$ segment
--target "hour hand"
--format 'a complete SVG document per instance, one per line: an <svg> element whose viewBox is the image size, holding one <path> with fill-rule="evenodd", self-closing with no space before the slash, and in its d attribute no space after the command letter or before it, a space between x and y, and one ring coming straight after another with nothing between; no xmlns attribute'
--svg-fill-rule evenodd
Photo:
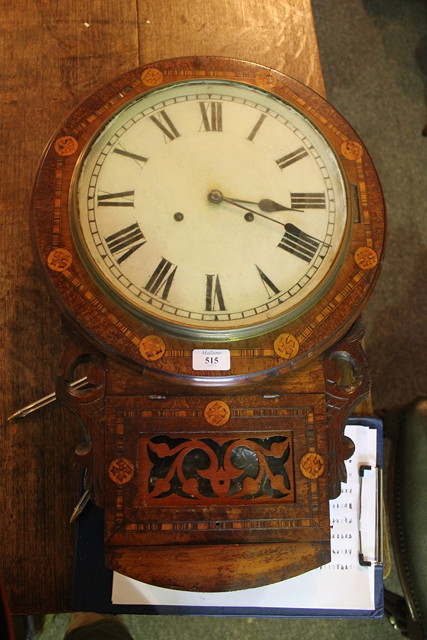
<svg viewBox="0 0 427 640"><path fill-rule="evenodd" d="M301 210L291 208L280 204L270 199L262 199L257 203L260 209L265 212L288 211L296 211L300 212Z"/></svg>
<svg viewBox="0 0 427 640"><path fill-rule="evenodd" d="M270 199L262 199L258 202L238 199L232 198L227 198L227 200L232 202L247 205L254 205L258 206L260 210L266 212L271 213L281 211L291 211L302 212L302 210L292 208L278 203Z"/></svg>

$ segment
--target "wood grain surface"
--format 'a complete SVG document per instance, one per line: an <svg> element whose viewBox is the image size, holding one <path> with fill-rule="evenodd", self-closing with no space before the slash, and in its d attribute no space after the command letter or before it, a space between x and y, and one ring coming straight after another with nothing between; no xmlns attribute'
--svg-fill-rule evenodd
<svg viewBox="0 0 427 640"><path fill-rule="evenodd" d="M78 469L73 460L74 448L80 440L80 428L76 419L57 405L52 405L23 420L7 421L7 417L18 408L52 391L54 370L60 353L60 316L47 294L45 283L37 271L29 235L29 206L33 179L43 149L53 132L71 109L90 92L122 72L152 60L181 55L220 55L247 59L276 68L302 81L323 94L324 89L309 0L213 0L209 3L199 0L124 0L120 2L90 1L17 0L12 3L1 2L0 22L2 45L0 52L2 78L0 93L1 106L0 257L0 312L1 316L0 359L2 478L0 489L0 511L3 517L0 532L0 579L4 584L14 614L61 611L69 609L74 529L68 523L78 492Z"/></svg>

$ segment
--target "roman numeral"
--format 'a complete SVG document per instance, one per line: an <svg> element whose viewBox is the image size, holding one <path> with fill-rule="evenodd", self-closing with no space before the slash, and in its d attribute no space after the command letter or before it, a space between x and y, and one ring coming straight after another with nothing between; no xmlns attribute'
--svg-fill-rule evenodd
<svg viewBox="0 0 427 640"><path fill-rule="evenodd" d="M266 114L262 114L257 121L247 138L249 141L253 141L260 128L262 124L266 118Z"/></svg>
<svg viewBox="0 0 427 640"><path fill-rule="evenodd" d="M291 208L298 209L325 209L326 205L326 197L324 192L317 193L291 193Z"/></svg>
<svg viewBox="0 0 427 640"><path fill-rule="evenodd" d="M226 309L220 283L219 276L214 274L206 274L206 304L205 311L211 311L220 310L222 311Z"/></svg>
<svg viewBox="0 0 427 640"><path fill-rule="evenodd" d="M97 196L97 202L98 206L130 207L134 207L134 190L130 191L126 191L122 192L101 194Z"/></svg>
<svg viewBox="0 0 427 640"><path fill-rule="evenodd" d="M277 295L280 291L280 290L257 265L255 265L257 269L268 296L270 298L274 296L272 295Z"/></svg>
<svg viewBox="0 0 427 640"><path fill-rule="evenodd" d="M159 264L153 273L145 286L146 290L154 295L161 295L163 300L167 300L170 290L177 268L178 267L164 258L162 258Z"/></svg>
<svg viewBox="0 0 427 640"><path fill-rule="evenodd" d="M168 115L164 110L159 112L159 117L155 116L150 116L150 118L159 128L166 137L165 141L171 141L175 139L180 136L178 131Z"/></svg>
<svg viewBox="0 0 427 640"><path fill-rule="evenodd" d="M145 163L148 161L148 158L138 154L131 152L119 147L117 147L112 151L115 153L122 156L130 158L140 163L140 162Z"/></svg>
<svg viewBox="0 0 427 640"><path fill-rule="evenodd" d="M121 264L146 242L145 238L137 223L135 223L105 238L105 240L110 251L116 258L118 264Z"/></svg>
<svg viewBox="0 0 427 640"><path fill-rule="evenodd" d="M202 126L205 131L223 131L222 108L222 102L216 102L212 101L207 103L205 102L199 102L199 104L202 116Z"/></svg>
<svg viewBox="0 0 427 640"><path fill-rule="evenodd" d="M308 152L302 147L301 147L290 153L285 155L275 161L282 170L307 156L308 156Z"/></svg>
<svg viewBox="0 0 427 640"><path fill-rule="evenodd" d="M321 243L321 242L303 231L291 223L287 223L285 226L285 232L278 246L286 251L307 262L311 261L315 255Z"/></svg>

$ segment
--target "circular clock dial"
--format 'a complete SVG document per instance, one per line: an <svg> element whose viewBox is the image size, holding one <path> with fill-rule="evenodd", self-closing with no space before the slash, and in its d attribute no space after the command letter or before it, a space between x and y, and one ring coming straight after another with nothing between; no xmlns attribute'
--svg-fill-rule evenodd
<svg viewBox="0 0 427 640"><path fill-rule="evenodd" d="M171 333L203 339L239 338L266 332L296 317L317 301L331 284L344 258L349 227L346 188L337 158L325 138L302 114L282 100L262 90L239 83L205 80L173 84L142 95L116 114L89 145L76 172L72 206L74 236L82 259L105 293L134 314Z"/></svg>

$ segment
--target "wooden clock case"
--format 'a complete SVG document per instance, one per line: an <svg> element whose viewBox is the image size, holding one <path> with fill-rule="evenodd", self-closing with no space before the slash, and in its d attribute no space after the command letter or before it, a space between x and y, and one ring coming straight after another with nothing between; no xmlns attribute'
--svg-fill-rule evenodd
<svg viewBox="0 0 427 640"><path fill-rule="evenodd" d="M352 406L369 392L368 370L361 345L362 329L358 319L377 278L383 250L384 208L380 186L371 160L354 131L324 99L296 81L259 65L221 58L190 58L161 61L129 72L88 98L74 111L54 137L40 166L33 194L33 235L41 266L64 317L64 350L58 366L57 393L59 400L79 416L86 436L76 452L86 470L86 486L91 489L92 499L105 510L105 556L107 566L139 580L166 587L202 591L242 589L267 584L302 573L330 561L329 499L336 497L345 478L344 462L352 453L352 444L343 435L343 425ZM69 197L76 161L94 134L117 110L140 93L171 82L194 78L226 79L245 83L275 92L310 118L333 146L348 180L348 205L352 215L349 245L343 265L326 294L297 319L266 334L222 344L193 341L164 333L128 313L103 293L87 272L75 248L69 222ZM192 370L192 349L230 349L230 372L201 372ZM71 382L85 374L89 380L87 389L73 390Z"/></svg>

